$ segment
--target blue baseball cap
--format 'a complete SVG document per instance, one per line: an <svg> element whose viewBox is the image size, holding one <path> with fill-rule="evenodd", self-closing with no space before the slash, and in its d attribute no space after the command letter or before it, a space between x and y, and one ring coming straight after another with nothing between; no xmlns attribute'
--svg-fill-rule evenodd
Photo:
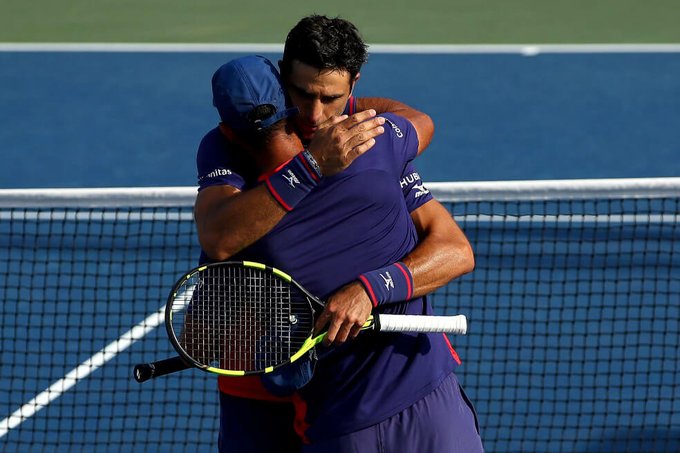
<svg viewBox="0 0 680 453"><path fill-rule="evenodd" d="M294 115L298 112L297 108L291 106L285 92L278 72L272 63L267 59L261 56L247 56L232 60L219 68L212 77L213 104L217 109L222 121L235 131L260 130L268 127L284 118ZM253 121L248 118L248 114L256 107L267 104L274 107L275 113L267 118Z"/></svg>

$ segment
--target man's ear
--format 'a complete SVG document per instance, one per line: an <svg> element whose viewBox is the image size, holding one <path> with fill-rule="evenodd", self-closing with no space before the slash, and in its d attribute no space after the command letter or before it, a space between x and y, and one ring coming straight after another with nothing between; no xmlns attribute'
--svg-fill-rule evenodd
<svg viewBox="0 0 680 453"><path fill-rule="evenodd" d="M286 65L283 59L279 59L277 63L278 67L279 73L282 79L284 78L284 69L287 67L288 73L290 72L290 66L288 66L288 68ZM290 74L287 74L285 75L286 77ZM285 79L284 82L285 84Z"/></svg>
<svg viewBox="0 0 680 453"><path fill-rule="evenodd" d="M359 79L361 74L359 73L357 73L354 78L350 83L350 97L353 93L353 91Z"/></svg>
<svg viewBox="0 0 680 453"><path fill-rule="evenodd" d="M277 63L278 67L279 74L281 78L283 85L286 89L287 90L288 81L287 79L290 75L291 69L289 63L288 66L284 60L283 59L279 59Z"/></svg>

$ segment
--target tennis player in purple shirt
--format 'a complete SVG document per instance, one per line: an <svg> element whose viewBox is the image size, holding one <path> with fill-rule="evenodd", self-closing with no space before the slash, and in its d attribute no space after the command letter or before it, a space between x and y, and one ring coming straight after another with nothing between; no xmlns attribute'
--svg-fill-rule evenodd
<svg viewBox="0 0 680 453"><path fill-rule="evenodd" d="M420 234L412 219L412 211L434 202L410 164L419 152L419 141L412 123L395 114L381 114L384 133L375 136L375 143L342 169L330 170L317 161L312 142L306 151L286 123L296 111L287 102L274 67L262 57L246 57L232 61L218 70L213 80L215 102L224 125L210 132L201 143L197 160L201 192L227 185L242 191L259 190L279 215L270 231L228 258L259 261L285 270L309 290L328 302L316 325L336 330L328 345L321 347L312 379L290 394L277 395L270 387L255 384L243 386L240 397L295 403L295 431L305 440L301 451L312 452L386 451L471 452L483 451L473 410L458 383L454 371L460 361L444 334L359 334L359 328L373 309L386 313L433 314L424 294L433 289L415 282L406 258L417 248ZM196 215L205 261L216 255L201 225L207 215L206 207L197 202ZM248 439L258 435L257 425L240 430L240 439L227 439L221 431L221 448L248 444ZM233 414L236 405L223 405L221 426L246 414ZM239 393L233 391L235 378L219 378L222 392L238 399ZM257 146L258 134L252 131L279 127L282 122L284 126ZM274 112L255 119L250 113L262 105L274 106ZM290 160L279 161L286 152ZM358 118L371 121L371 114ZM229 407L233 413L225 414L224 407Z"/></svg>

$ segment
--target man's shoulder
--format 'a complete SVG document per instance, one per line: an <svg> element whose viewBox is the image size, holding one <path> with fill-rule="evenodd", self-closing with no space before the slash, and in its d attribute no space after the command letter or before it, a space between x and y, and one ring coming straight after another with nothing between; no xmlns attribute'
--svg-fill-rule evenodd
<svg viewBox="0 0 680 453"><path fill-rule="evenodd" d="M230 143L228 139L222 134L219 127L215 127L206 133L203 137L200 142L199 148L199 152L208 152L218 150L221 152L230 148Z"/></svg>
<svg viewBox="0 0 680 453"><path fill-rule="evenodd" d="M384 133L376 137L376 143L374 149L379 150L376 154L382 159L393 162L404 163L413 159L417 153L418 144L417 135L411 122L398 114L388 112L379 114L385 119L384 128ZM404 169L400 165L399 169ZM394 161L395 157L398 160Z"/></svg>
<svg viewBox="0 0 680 453"><path fill-rule="evenodd" d="M227 162L231 164L237 164L240 160L238 149L229 139L222 134L219 127L215 127L204 135L200 142L196 156L199 163L204 162Z"/></svg>
<svg viewBox="0 0 680 453"><path fill-rule="evenodd" d="M413 124L409 120L402 116L391 112L386 112L379 115L385 119L386 136L392 136L397 139L403 139L407 133L410 133L414 128Z"/></svg>

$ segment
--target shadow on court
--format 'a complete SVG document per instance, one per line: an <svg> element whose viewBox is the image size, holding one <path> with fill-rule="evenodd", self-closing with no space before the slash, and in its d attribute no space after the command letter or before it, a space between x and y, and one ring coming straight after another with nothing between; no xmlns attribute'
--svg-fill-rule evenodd
<svg viewBox="0 0 680 453"><path fill-rule="evenodd" d="M604 452L613 453L636 452L676 452L680 451L680 430L647 429L637 430L618 430L608 432L602 439L590 441L580 453L599 453Z"/></svg>

